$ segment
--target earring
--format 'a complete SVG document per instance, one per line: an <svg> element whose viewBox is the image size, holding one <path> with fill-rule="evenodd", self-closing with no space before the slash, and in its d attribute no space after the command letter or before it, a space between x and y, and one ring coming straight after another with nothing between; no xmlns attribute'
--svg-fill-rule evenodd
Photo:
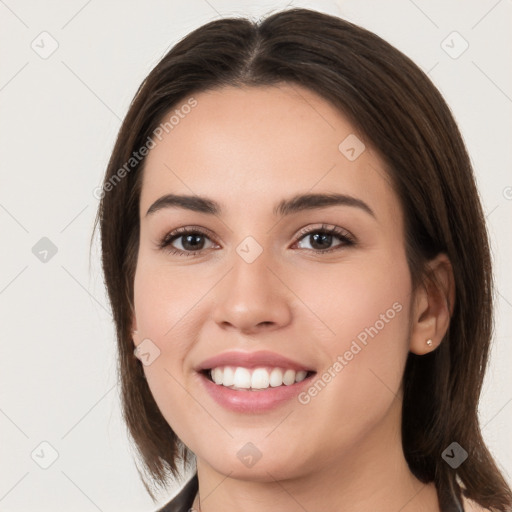
<svg viewBox="0 0 512 512"><path fill-rule="evenodd" d="M428 339L426 342L429 347L432 347L433 343L432 339Z"/></svg>

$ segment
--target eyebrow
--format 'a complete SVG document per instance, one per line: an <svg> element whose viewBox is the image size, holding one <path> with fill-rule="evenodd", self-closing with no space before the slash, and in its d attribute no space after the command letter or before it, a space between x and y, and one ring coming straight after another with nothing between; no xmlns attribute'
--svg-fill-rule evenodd
<svg viewBox="0 0 512 512"><path fill-rule="evenodd" d="M362 210L375 218L375 214L371 208L362 200L349 195L333 193L309 193L305 194L299 194L287 199L281 201L273 208L273 214L282 217L303 211L324 208L337 205L355 207ZM182 195L168 194L159 198L151 205L146 213L147 216L165 208L179 208L212 215L221 215L223 210L220 204L214 200L206 197L195 195Z"/></svg>

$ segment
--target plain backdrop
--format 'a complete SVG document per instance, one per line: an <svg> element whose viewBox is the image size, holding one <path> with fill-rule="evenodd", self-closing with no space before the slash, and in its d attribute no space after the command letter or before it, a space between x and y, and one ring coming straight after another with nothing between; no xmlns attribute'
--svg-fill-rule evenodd
<svg viewBox="0 0 512 512"><path fill-rule="evenodd" d="M157 510L139 480L132 451L120 413L116 376L114 331L99 264L98 243L94 245L89 269L89 239L98 202L92 193L101 181L120 123L139 84L174 43L195 28L218 17L247 15L255 18L288 6L305 6L339 16L370 29L400 49L426 71L447 100L459 124L473 161L491 235L497 285L496 326L492 356L479 412L485 440L512 484L512 412L511 283L512 239L510 232L512 205L511 145L512 119L511 25L512 4L510 0L439 1L414 0L374 1L366 0L305 2L202 0L178 1L74 0L70 1L0 0L0 148L1 154L0 219L2 247L0 273L0 511L148 511ZM178 489L178 484L160 502L165 503Z"/></svg>

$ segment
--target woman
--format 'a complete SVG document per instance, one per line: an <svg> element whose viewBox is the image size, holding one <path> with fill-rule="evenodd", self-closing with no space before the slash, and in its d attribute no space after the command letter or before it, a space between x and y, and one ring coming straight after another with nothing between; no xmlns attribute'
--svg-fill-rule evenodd
<svg viewBox="0 0 512 512"><path fill-rule="evenodd" d="M105 177L97 220L101 229L103 266L117 331L124 417L144 463L145 484L150 495L196 462L196 473L179 495L161 510L275 510L426 511L511 510L512 493L483 441L478 423L477 406L488 356L492 324L492 278L486 228L468 155L449 109L432 82L408 58L374 34L340 19L303 8L276 13L257 24L245 19L223 19L203 25L175 45L143 82L123 123Z"/></svg>

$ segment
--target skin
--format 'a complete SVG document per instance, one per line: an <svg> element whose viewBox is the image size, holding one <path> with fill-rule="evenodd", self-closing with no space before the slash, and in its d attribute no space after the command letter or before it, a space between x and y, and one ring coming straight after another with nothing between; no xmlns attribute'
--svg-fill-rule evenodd
<svg viewBox="0 0 512 512"><path fill-rule="evenodd" d="M402 377L408 352L423 354L437 347L449 325L448 297L453 304L453 280L449 261L442 254L429 264L440 282L413 290L405 253L403 212L379 156L365 140L366 150L354 161L349 161L337 147L350 133L364 139L339 111L313 92L295 85L283 84L273 87L223 88L194 95L197 105L151 150L146 160L140 202L140 243L134 286L134 345L149 337L161 354L143 369L152 393L164 417L183 442L196 454L202 510L206 512L279 510L285 512L309 510L439 512L435 486L422 484L410 472L402 451L400 432ZM274 410L260 414L243 414L225 410L206 394L193 368L205 359L231 349L249 351L270 350L299 361L317 370L317 378L350 348L352 341L397 302L402 308L306 406L293 399ZM275 204L298 193L335 192L359 198L373 210L375 217L356 207L339 205L297 213L281 219L271 213ZM166 193L208 196L224 205L220 216L167 207L147 216L148 207ZM181 236L166 250L157 245L171 230L188 226L200 226L212 234L203 238L203 251L197 256L171 255L169 249L192 250ZM302 228L319 229L323 223L347 230L356 240L355 245L345 245L335 236L324 245L324 254L315 254L313 237L298 234ZM248 236L252 236L264 251L249 265L235 249ZM236 454L249 441L262 453L261 459L248 469Z"/></svg>

